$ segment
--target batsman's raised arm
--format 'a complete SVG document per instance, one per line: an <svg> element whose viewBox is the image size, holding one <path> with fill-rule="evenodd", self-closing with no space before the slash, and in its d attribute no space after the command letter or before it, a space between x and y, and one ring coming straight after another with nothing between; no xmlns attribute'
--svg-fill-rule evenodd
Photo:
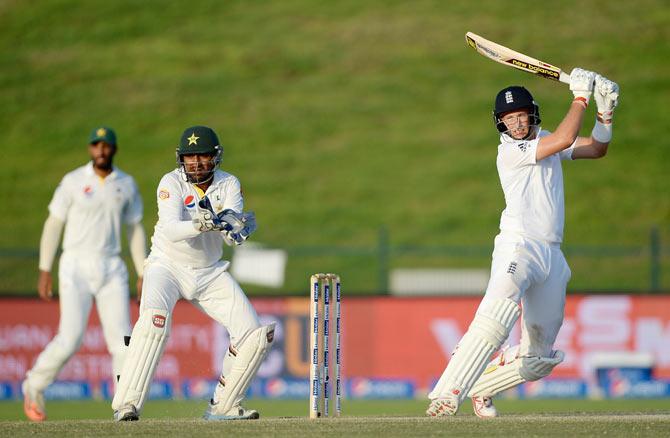
<svg viewBox="0 0 670 438"><path fill-rule="evenodd" d="M570 90L573 92L574 98L566 115L555 131L548 135L541 138L538 144L536 154L536 160L538 161L555 154L572 146L577 138L582 125L583 117L593 90L596 73L575 67L571 73Z"/></svg>
<svg viewBox="0 0 670 438"><path fill-rule="evenodd" d="M596 120L590 137L579 137L576 142L572 154L572 159L596 159L605 156L612 137L612 122L614 110L618 103L619 91L619 86L614 82L600 75L596 75L594 91L594 97L597 107L597 111Z"/></svg>

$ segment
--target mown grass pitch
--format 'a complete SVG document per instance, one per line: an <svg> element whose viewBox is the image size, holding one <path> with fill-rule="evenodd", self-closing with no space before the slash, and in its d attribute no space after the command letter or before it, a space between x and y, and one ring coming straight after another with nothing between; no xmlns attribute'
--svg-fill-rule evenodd
<svg viewBox="0 0 670 438"><path fill-rule="evenodd" d="M119 424L110 420L111 411L108 402L50 402L48 406L50 421L40 424L33 424L24 420L19 402L0 403L0 429L5 436L43 435L48 436L121 436L138 435L167 436L313 436L520 436L666 436L670 430L670 400L622 400L610 401L554 400L530 401L503 400L496 402L503 416L495 420L483 421L474 416L469 406L464 406L457 417L434 419L423 417L426 401L347 401L345 416L337 419L308 420L305 401L270 401L250 400L248 405L259 410L262 416L260 421L218 422L205 422L199 418L206 403L189 401L157 401L148 403L140 422Z"/></svg>

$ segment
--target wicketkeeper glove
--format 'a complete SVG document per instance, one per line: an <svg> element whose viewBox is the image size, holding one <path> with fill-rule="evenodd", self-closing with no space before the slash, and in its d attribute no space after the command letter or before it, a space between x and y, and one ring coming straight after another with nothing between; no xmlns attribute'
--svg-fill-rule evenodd
<svg viewBox="0 0 670 438"><path fill-rule="evenodd" d="M237 245L241 245L257 228L254 212L241 213L237 213L232 210L225 210L219 214L220 221L224 224L222 232L223 233L224 241L228 246Z"/></svg>
<svg viewBox="0 0 670 438"><path fill-rule="evenodd" d="M221 221L214 215L210 211L198 209L196 216L192 218L192 223L195 229L202 232L218 230L222 230L223 228Z"/></svg>

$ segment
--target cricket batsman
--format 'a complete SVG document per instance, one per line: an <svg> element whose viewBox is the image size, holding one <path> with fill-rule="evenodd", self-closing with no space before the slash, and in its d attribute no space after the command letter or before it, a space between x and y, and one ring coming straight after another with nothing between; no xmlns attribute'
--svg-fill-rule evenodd
<svg viewBox="0 0 670 438"><path fill-rule="evenodd" d="M59 294L60 320L57 334L38 357L32 369L28 371L22 386L25 414L31 421L43 421L47 418L43 392L56 378L61 369L81 345L93 301L95 301L107 347L112 357L113 378L120 372L126 350L123 340L130 332L128 271L120 256L121 227L125 224L132 260L138 276L137 289L141 294L144 259L146 255L146 235L142 225L143 205L135 180L112 164L117 148L116 133L109 127L98 127L91 132L88 148L91 162L65 175L56 190L48 207L49 215L44 225L40 245L38 291L40 298L50 302L52 298L52 268L63 228L64 234L59 269Z"/></svg>
<svg viewBox="0 0 670 438"><path fill-rule="evenodd" d="M497 167L506 205L500 219L500 233L496 236L490 278L485 295L468 329L453 353L448 365L431 393L427 415L436 417L454 415L466 397L471 397L475 414L482 418L497 417L492 396L525 382L538 380L549 375L554 368L564 360L564 352L552 349L563 320L566 289L571 273L560 247L563 235L564 219L564 193L561 160L596 159L605 156L612 137L612 117L620 94L617 84L593 72L577 68L570 73L570 87L574 98L565 117L553 133L541 129L539 107L528 90L519 86L510 86L497 93L493 114L495 127L501 133L497 156ZM596 120L590 138L578 136L592 93L597 107ZM492 356L503 344L520 315L522 330L520 344L504 350L492 360Z"/></svg>
<svg viewBox="0 0 670 438"><path fill-rule="evenodd" d="M256 228L254 213L243 213L243 199L239 180L234 176L217 168L221 161L223 149L215 132L210 127L194 126L183 131L177 151L177 168L163 176L157 188L158 221L155 227L150 254L145 265L143 291L139 318L133 329L126 358L112 405L115 421L138 421L147 397L151 380L168 340L175 303L181 298L189 301L228 330L231 343L222 365L222 372L205 415L206 420L258 419L258 411L244 408L241 404L246 391L270 348L274 337L274 325L260 326L256 312L238 284L227 271L230 262L221 259L224 245L241 245Z"/></svg>

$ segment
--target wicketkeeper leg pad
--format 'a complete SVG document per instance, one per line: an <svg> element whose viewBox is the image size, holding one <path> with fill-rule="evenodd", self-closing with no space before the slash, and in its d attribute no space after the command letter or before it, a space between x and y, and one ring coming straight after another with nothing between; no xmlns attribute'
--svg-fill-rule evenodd
<svg viewBox="0 0 670 438"><path fill-rule="evenodd" d="M161 309L144 309L141 314L133 330L115 395L111 407L116 411L123 407L134 406L139 414L148 394L150 383L169 337L171 316L168 311Z"/></svg>
<svg viewBox="0 0 670 438"><path fill-rule="evenodd" d="M231 419L238 416L238 409L246 391L271 347L274 337L275 324L260 327L252 331L238 342L236 346L231 346L230 351L235 357L232 366L228 375L222 375L217 386L211 403L205 415L206 419L214 420L223 419Z"/></svg>
<svg viewBox="0 0 670 438"><path fill-rule="evenodd" d="M549 375L554 368L563 361L565 356L563 352L559 350L553 350L550 357L514 357L508 361L502 356L493 360L487 367L484 372L471 389L469 396L478 396L491 397L499 393L523 383L531 381L536 381Z"/></svg>
<svg viewBox="0 0 670 438"><path fill-rule="evenodd" d="M482 305L475 316L467 332L457 346L447 367L433 390L429 395L429 399L448 399L450 407L448 414L454 414L486 367L494 352L498 350L508 336L511 329L520 315L520 307L515 301L508 299L495 299Z"/></svg>

